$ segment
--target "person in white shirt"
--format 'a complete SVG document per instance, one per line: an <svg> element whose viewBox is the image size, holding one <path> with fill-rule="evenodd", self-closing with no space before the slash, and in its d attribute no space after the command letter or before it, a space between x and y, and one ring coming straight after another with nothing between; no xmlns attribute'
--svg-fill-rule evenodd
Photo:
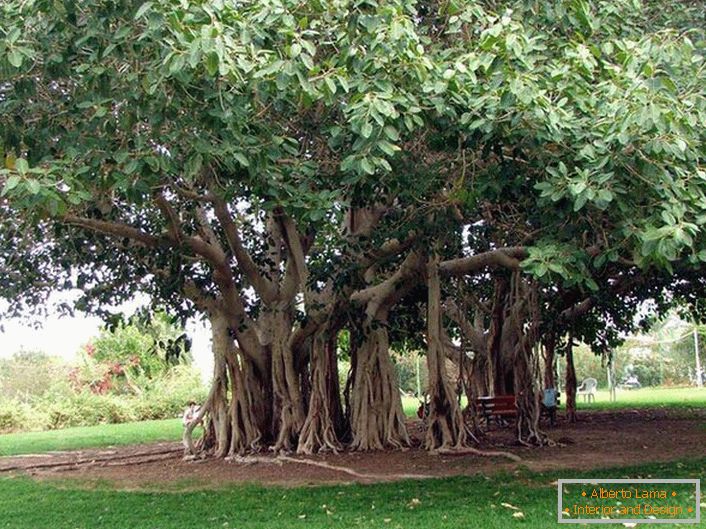
<svg viewBox="0 0 706 529"><path fill-rule="evenodd" d="M182 419L183 426L185 427L194 421L196 418L200 409L200 408L195 401L190 401L188 405L183 414Z"/></svg>

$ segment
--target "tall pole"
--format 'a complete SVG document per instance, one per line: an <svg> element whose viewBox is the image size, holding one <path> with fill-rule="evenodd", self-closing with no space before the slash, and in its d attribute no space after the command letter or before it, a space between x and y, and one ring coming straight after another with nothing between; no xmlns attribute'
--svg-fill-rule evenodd
<svg viewBox="0 0 706 529"><path fill-rule="evenodd" d="M695 359L696 379L697 387L703 387L702 375L699 351L698 334L698 329L695 323L693 331L694 343Z"/></svg>
<svg viewBox="0 0 706 529"><path fill-rule="evenodd" d="M420 363L420 358L418 353L416 359L416 378L417 392L417 396L420 400L422 398L421 387Z"/></svg>

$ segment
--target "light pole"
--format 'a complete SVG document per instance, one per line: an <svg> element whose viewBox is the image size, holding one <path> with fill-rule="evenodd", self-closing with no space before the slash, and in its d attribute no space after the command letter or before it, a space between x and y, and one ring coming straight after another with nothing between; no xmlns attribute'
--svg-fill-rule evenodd
<svg viewBox="0 0 706 529"><path fill-rule="evenodd" d="M697 387L703 387L702 375L699 350L698 333L698 328L695 323L693 331L695 359L696 379Z"/></svg>

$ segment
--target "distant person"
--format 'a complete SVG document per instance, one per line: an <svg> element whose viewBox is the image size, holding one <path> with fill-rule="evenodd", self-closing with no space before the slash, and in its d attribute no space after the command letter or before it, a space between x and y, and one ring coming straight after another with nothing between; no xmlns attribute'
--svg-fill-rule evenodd
<svg viewBox="0 0 706 529"><path fill-rule="evenodd" d="M190 401L187 408L185 410L182 417L182 421L184 428L190 424L195 421L200 410L200 406L194 401Z"/></svg>
<svg viewBox="0 0 706 529"><path fill-rule="evenodd" d="M550 420L550 425L555 426L556 424L556 413L558 405L558 401L559 393L554 387L543 389L542 398L542 404L546 410Z"/></svg>

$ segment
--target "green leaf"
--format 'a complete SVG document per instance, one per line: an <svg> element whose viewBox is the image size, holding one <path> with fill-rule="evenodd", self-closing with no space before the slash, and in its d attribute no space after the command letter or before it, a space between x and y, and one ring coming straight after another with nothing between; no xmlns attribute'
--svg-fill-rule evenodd
<svg viewBox="0 0 706 529"><path fill-rule="evenodd" d="M373 126L368 122L367 121L362 125L360 133L363 137L367 139L371 136L373 130Z"/></svg>
<svg viewBox="0 0 706 529"><path fill-rule="evenodd" d="M13 189L18 185L20 181L20 177L16 175L11 175L6 182L5 186L5 190L8 191Z"/></svg>
<svg viewBox="0 0 706 529"><path fill-rule="evenodd" d="M389 156L394 156L399 149L399 148L388 142L384 140L382 140L377 143L378 148L382 151Z"/></svg>
<svg viewBox="0 0 706 529"><path fill-rule="evenodd" d="M360 166L362 170L366 173L371 175L375 173L375 169L373 165L367 158L363 158L362 160L361 158Z"/></svg>
<svg viewBox="0 0 706 529"><path fill-rule="evenodd" d="M384 132L387 137L392 141L398 141L399 139L399 134L397 130L393 127L389 125L384 127Z"/></svg>
<svg viewBox="0 0 706 529"><path fill-rule="evenodd" d="M598 199L604 201L609 202L613 200L613 194L610 190L604 189L602 189L598 191Z"/></svg>
<svg viewBox="0 0 706 529"><path fill-rule="evenodd" d="M135 14L134 19L138 19L142 17L144 15L150 10L152 6L152 2L150 1L151 2L146 2L141 5Z"/></svg>
<svg viewBox="0 0 706 529"><path fill-rule="evenodd" d="M339 83L345 92L348 93L349 91L349 86L348 82L344 77L340 76L337 77Z"/></svg>
<svg viewBox="0 0 706 529"><path fill-rule="evenodd" d="M208 52L206 63L206 68L209 75L213 76L218 73L219 65L219 55L214 51Z"/></svg>
<svg viewBox="0 0 706 529"><path fill-rule="evenodd" d="M27 179L27 185L28 189L31 194L36 195L40 190L41 189L40 184L37 180L33 179L29 179L28 181Z"/></svg>
<svg viewBox="0 0 706 529"><path fill-rule="evenodd" d="M594 292L599 290L599 287L597 283L590 277L585 279L585 283L590 290L594 291Z"/></svg>
<svg viewBox="0 0 706 529"><path fill-rule="evenodd" d="M11 65L16 68L22 67L23 60L23 56L18 50L14 49L8 53L8 60Z"/></svg>
<svg viewBox="0 0 706 529"><path fill-rule="evenodd" d="M29 170L29 166L27 160L23 158L18 158L15 163L15 168L20 175L24 176L27 172Z"/></svg>
<svg viewBox="0 0 706 529"><path fill-rule="evenodd" d="M249 162L247 158L244 154L239 152L234 154L235 159L244 167L249 167Z"/></svg>
<svg viewBox="0 0 706 529"><path fill-rule="evenodd" d="M334 80L330 77L325 77L325 82L329 90L332 94L335 94L337 89Z"/></svg>
<svg viewBox="0 0 706 529"><path fill-rule="evenodd" d="M7 40L10 44L14 44L20 38L21 34L21 30L18 28L12 28L14 29L10 30L7 36Z"/></svg>
<svg viewBox="0 0 706 529"><path fill-rule="evenodd" d="M574 207L573 208L574 212L577 212L581 210L586 203L587 201L587 194L583 194L578 196L574 203Z"/></svg>

